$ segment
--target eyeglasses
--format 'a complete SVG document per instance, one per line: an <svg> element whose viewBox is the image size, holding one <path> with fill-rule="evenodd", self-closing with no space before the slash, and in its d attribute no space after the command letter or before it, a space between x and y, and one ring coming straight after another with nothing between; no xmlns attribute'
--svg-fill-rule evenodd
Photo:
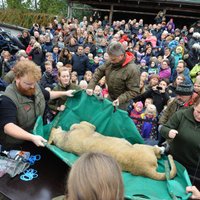
<svg viewBox="0 0 200 200"><path fill-rule="evenodd" d="M31 83L30 83L23 81L23 83L29 87L34 87L36 83L37 82Z"/></svg>

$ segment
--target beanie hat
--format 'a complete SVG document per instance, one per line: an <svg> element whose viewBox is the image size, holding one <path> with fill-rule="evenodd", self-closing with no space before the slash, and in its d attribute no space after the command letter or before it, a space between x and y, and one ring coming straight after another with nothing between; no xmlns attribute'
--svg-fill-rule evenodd
<svg viewBox="0 0 200 200"><path fill-rule="evenodd" d="M103 49L99 48L97 51L97 53L103 53Z"/></svg>
<svg viewBox="0 0 200 200"><path fill-rule="evenodd" d="M146 61L147 60L143 59L139 62L141 63L145 63L146 65Z"/></svg>
<svg viewBox="0 0 200 200"><path fill-rule="evenodd" d="M183 83L179 84L176 88L176 94L178 95L189 96L193 94L193 85L191 84L186 84Z"/></svg>
<svg viewBox="0 0 200 200"><path fill-rule="evenodd" d="M138 107L143 108L143 104L140 100L139 102L137 102L136 101L135 106L140 106Z"/></svg>

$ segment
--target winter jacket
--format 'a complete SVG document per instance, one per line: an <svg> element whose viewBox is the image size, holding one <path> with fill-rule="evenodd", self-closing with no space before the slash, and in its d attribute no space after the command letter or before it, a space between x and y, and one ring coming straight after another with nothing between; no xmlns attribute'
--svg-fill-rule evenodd
<svg viewBox="0 0 200 200"><path fill-rule="evenodd" d="M48 105L51 110L56 111L57 111L57 107L59 107L65 103L67 99L67 96L62 96L62 97L55 99L49 101ZM72 83L71 82L68 86L64 87L59 83L53 88L53 91L66 91L71 89L74 90L79 90L80 88L79 86Z"/></svg>
<svg viewBox="0 0 200 200"><path fill-rule="evenodd" d="M53 43L51 42L46 42L46 43L42 45L42 50L45 52L53 52Z"/></svg>
<svg viewBox="0 0 200 200"><path fill-rule="evenodd" d="M177 54L176 52L172 52L172 56L174 57L175 61L173 69L175 70L177 68L178 62L179 60L183 60L181 59L183 58L182 53Z"/></svg>
<svg viewBox="0 0 200 200"><path fill-rule="evenodd" d="M190 76L191 76L193 83L195 81L198 71L200 74L200 63L198 64L196 64L192 69L190 72Z"/></svg>
<svg viewBox="0 0 200 200"><path fill-rule="evenodd" d="M175 112L181 109L187 108L193 105L198 95L195 92L187 102L182 104L178 103L176 99L173 100L167 107L162 114L159 120L159 124L165 124L171 117Z"/></svg>
<svg viewBox="0 0 200 200"><path fill-rule="evenodd" d="M167 105L168 99L169 101L169 97L167 93L168 92L162 93L161 94L159 90L148 89L150 90L148 90L142 94L133 98L134 103L135 102L139 101L143 101L144 102L146 98L151 98L153 99L153 103L156 107L158 114L162 111L165 105Z"/></svg>
<svg viewBox="0 0 200 200"><path fill-rule="evenodd" d="M140 71L138 66L134 63L133 59L134 57L132 53L128 52L126 52L126 57L123 63L119 63L118 65L113 66L113 64L109 62L106 62L105 64L98 67L95 72L93 78L90 82L88 86L89 89L94 89L96 84L98 84L99 80L104 76L106 77L106 82L108 86L108 90L111 100L115 100L118 98L120 104L127 103L134 97L138 95L139 93L139 89Z"/></svg>
<svg viewBox="0 0 200 200"><path fill-rule="evenodd" d="M161 69L159 73L160 80L161 79L165 79L163 78L169 79L171 75L171 68L169 67L166 69Z"/></svg>
<svg viewBox="0 0 200 200"><path fill-rule="evenodd" d="M44 72L40 81L40 83L44 88L48 87L52 89L54 88L56 81L55 83L55 78L52 74L48 72Z"/></svg>
<svg viewBox="0 0 200 200"><path fill-rule="evenodd" d="M185 82L184 80L185 84L192 84L192 81L190 77L190 71L186 66L184 70L181 74L183 74L185 78ZM177 74L177 71L173 71L175 72L172 74L172 82L174 82L179 74Z"/></svg>
<svg viewBox="0 0 200 200"><path fill-rule="evenodd" d="M196 169L199 158L200 146L200 122L197 122L194 118L193 114L194 108L192 107L187 109L181 110L175 113L169 120L165 125L163 125L160 131L161 134L164 138L169 139L169 132L172 128L178 131L178 133L175 137L170 144L170 152L173 156L175 160L176 160L185 166L186 168L191 169ZM200 178L200 173L196 173L197 177Z"/></svg>
<svg viewBox="0 0 200 200"><path fill-rule="evenodd" d="M33 48L28 55L31 56L32 56L32 61L36 63L34 64L36 64L41 67L45 66L44 65L45 57L44 51L43 53L42 49L38 48Z"/></svg>
<svg viewBox="0 0 200 200"><path fill-rule="evenodd" d="M72 69L77 72L79 76L82 75L86 74L85 73L89 68L89 58L84 54L80 55L76 54L73 54L72 59L72 64L73 68Z"/></svg>

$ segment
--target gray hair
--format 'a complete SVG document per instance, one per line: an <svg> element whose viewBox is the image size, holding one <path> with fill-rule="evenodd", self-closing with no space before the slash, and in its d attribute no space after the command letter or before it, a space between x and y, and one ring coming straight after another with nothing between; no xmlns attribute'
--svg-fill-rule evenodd
<svg viewBox="0 0 200 200"><path fill-rule="evenodd" d="M108 45L107 49L107 53L110 55L117 56L121 56L119 55L125 54L125 50L121 43L119 42L114 42L116 41L112 42Z"/></svg>

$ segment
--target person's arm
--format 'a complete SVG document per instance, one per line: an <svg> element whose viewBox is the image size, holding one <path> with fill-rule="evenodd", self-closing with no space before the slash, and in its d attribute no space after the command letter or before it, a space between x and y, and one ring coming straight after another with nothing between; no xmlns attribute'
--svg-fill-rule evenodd
<svg viewBox="0 0 200 200"><path fill-rule="evenodd" d="M167 139L171 139L175 137L178 132L177 130L181 122L181 117L182 113L179 113L183 111L181 109L180 111L178 111L172 115L172 116L167 122L167 123L162 126L160 130L160 134L165 138Z"/></svg>
<svg viewBox="0 0 200 200"><path fill-rule="evenodd" d="M34 135L26 131L15 124L13 123L9 123L4 126L4 133L14 138L24 140L33 142L36 146L44 146L44 143L48 141L46 140L42 137L38 135Z"/></svg>
<svg viewBox="0 0 200 200"><path fill-rule="evenodd" d="M157 122L161 125L165 124L168 120L170 115L170 109L171 105L168 105L167 107L163 112L159 119L159 122Z"/></svg>
<svg viewBox="0 0 200 200"><path fill-rule="evenodd" d="M92 79L90 81L88 86L86 90L86 92L88 95L92 95L93 93L93 91L95 87L98 83L101 78L105 75L105 71L106 65L102 65L98 67L95 72Z"/></svg>
<svg viewBox="0 0 200 200"><path fill-rule="evenodd" d="M126 91L117 98L118 100L119 98L119 104L124 103L129 101L133 98L140 94L139 84L140 80L140 72L138 67L134 65L132 65L132 69L129 73L127 77L126 84Z"/></svg>
<svg viewBox="0 0 200 200"><path fill-rule="evenodd" d="M72 97L74 92L76 91L74 90L68 90L66 91L52 91L48 92L50 93L50 99L54 99L64 96Z"/></svg>
<svg viewBox="0 0 200 200"><path fill-rule="evenodd" d="M200 191L194 186L188 186L186 187L186 191L187 193L191 192L192 194L193 195L189 198L194 199L200 199Z"/></svg>
<svg viewBox="0 0 200 200"><path fill-rule="evenodd" d="M150 89L146 91L142 94L138 95L132 99L134 102L141 101L143 101L147 98L152 98L152 95L153 89Z"/></svg>

